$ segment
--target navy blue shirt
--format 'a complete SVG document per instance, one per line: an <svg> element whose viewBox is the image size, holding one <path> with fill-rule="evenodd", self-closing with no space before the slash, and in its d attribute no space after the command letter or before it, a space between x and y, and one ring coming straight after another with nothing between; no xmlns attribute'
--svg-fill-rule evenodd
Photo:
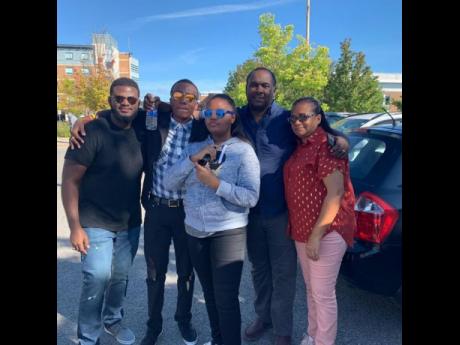
<svg viewBox="0 0 460 345"><path fill-rule="evenodd" d="M296 138L288 121L291 112L273 102L271 106L258 124L256 123L247 105L238 109L241 120L246 133L253 144L260 163L261 175L260 195L258 203L251 211L253 213L259 213L265 216L272 217L285 212L287 208L285 200L283 176L283 166L294 150L297 144Z"/></svg>

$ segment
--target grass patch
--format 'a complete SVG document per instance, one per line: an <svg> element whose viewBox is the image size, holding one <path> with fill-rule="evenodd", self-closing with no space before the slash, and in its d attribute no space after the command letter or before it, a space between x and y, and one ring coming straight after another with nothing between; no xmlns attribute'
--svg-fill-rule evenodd
<svg viewBox="0 0 460 345"><path fill-rule="evenodd" d="M68 138L70 137L70 126L68 122L57 121L57 137L61 137Z"/></svg>

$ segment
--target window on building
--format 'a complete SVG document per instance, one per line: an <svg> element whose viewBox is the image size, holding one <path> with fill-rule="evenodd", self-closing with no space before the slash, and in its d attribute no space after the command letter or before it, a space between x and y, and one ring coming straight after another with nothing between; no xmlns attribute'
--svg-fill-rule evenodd
<svg viewBox="0 0 460 345"><path fill-rule="evenodd" d="M65 59L68 60L72 60L73 58L73 53L71 52L66 52L65 55Z"/></svg>
<svg viewBox="0 0 460 345"><path fill-rule="evenodd" d="M73 75L73 68L65 68L65 73L68 75Z"/></svg>
<svg viewBox="0 0 460 345"><path fill-rule="evenodd" d="M89 57L88 53L82 53L81 56L81 60L88 60L89 58Z"/></svg>
<svg viewBox="0 0 460 345"><path fill-rule="evenodd" d="M391 101L391 97L387 95L385 95L384 98L384 104L386 105L390 105Z"/></svg>
<svg viewBox="0 0 460 345"><path fill-rule="evenodd" d="M81 70L84 75L89 75L90 72L88 68L82 68Z"/></svg>

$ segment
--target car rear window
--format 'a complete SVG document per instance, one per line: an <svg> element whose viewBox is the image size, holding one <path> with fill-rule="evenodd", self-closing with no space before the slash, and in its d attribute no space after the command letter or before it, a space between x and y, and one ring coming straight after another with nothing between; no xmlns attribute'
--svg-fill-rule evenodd
<svg viewBox="0 0 460 345"><path fill-rule="evenodd" d="M350 174L353 179L366 180L370 183L374 182L381 177L385 175L388 170L392 168L397 158L401 152L401 140L389 136L373 135L366 133L352 133L349 135L350 147L349 156Z"/></svg>
<svg viewBox="0 0 460 345"><path fill-rule="evenodd" d="M330 125L331 125L342 119L342 117L338 116L330 115L326 115L327 120L329 124Z"/></svg>
<svg viewBox="0 0 460 345"><path fill-rule="evenodd" d="M349 153L350 169L350 174L355 177L359 179L364 179L369 173L375 165L386 150L386 145L384 141L376 139L368 138L357 138L353 137L354 143L352 141L351 146L352 146Z"/></svg>
<svg viewBox="0 0 460 345"><path fill-rule="evenodd" d="M339 131L343 132L354 128L358 128L362 125L368 121L369 120L363 119L350 119L346 118L348 119L343 119L336 122L331 125L331 127Z"/></svg>

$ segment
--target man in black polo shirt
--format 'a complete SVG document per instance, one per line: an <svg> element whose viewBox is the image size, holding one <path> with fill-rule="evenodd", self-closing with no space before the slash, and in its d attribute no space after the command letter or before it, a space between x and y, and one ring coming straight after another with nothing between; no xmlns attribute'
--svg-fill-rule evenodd
<svg viewBox="0 0 460 345"><path fill-rule="evenodd" d="M80 345L98 344L102 326L106 332L113 335L120 344L134 344L135 337L131 330L122 325L123 310L122 306L126 291L128 279L128 272L137 251L141 221L140 195L143 160L138 134L131 125L138 112L139 104L139 89L137 83L128 78L119 78L111 84L109 101L111 109L110 116L93 121L85 126L88 135L80 150L68 150L65 157L62 181L62 199L71 232L70 238L73 248L81 253L83 279L82 290L79 306L78 327L77 332Z"/></svg>

